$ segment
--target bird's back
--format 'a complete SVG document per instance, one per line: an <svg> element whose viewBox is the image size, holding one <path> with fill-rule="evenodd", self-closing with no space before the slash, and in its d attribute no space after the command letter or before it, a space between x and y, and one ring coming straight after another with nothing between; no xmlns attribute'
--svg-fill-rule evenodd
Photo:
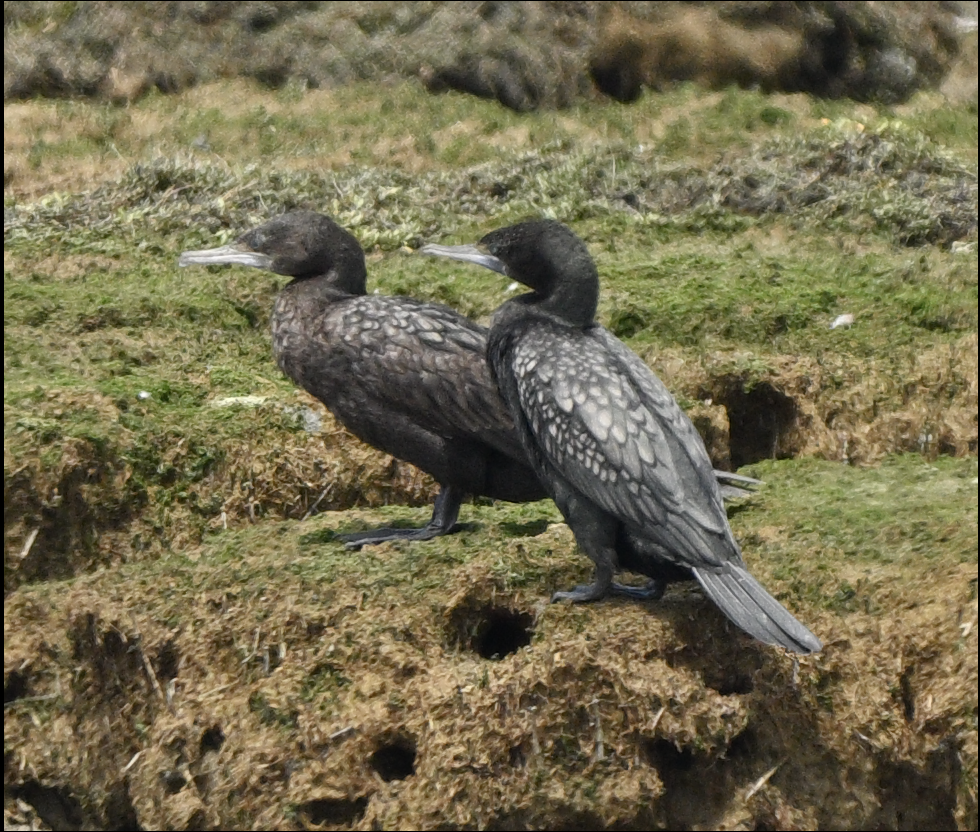
<svg viewBox="0 0 980 832"><path fill-rule="evenodd" d="M301 282L288 285L278 298L273 319L273 343L277 362L287 375L322 402L355 435L371 444L428 470L424 460L405 455L405 432L430 434L445 439L482 444L516 460L524 459L511 419L492 382L485 360L486 329L447 307L410 298L377 295L339 296L322 285Z"/></svg>
<svg viewBox="0 0 980 832"><path fill-rule="evenodd" d="M631 536L649 539L681 565L712 567L732 561L742 563L738 547L730 531L710 460L695 427L657 377L613 335L598 325L580 331L540 317L513 331L516 336L490 349L504 391L525 416L522 428L531 453L537 458L542 479L561 477L579 493L624 524Z"/></svg>

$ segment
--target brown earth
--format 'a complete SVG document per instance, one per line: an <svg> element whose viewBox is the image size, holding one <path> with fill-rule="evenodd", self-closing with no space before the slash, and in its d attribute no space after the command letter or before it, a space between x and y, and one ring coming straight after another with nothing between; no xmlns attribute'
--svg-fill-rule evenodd
<svg viewBox="0 0 980 832"><path fill-rule="evenodd" d="M653 606L614 602L586 609L542 605L539 593L509 589L493 567L497 558L535 557L560 574L571 535L563 525L552 527L529 545L518 537L458 568L448 585L417 593L405 585L268 583L263 590L241 580L273 566L268 554L242 551L230 562L179 567L146 584L142 605L132 605L133 584L104 573L52 592L8 598L5 619L19 622L5 644L5 783L20 812L58 829L344 828L495 829L976 829L976 730L964 703L977 700L976 566L934 572L921 578L919 602L901 601L891 617L858 608L846 615L811 614L807 622L826 640L824 653L798 661L742 637L699 595L679 590ZM298 548L296 530L274 529L278 561L301 565L314 557ZM873 577L882 603L907 598L898 577L885 568ZM387 546L368 558L398 563L402 556Z"/></svg>
<svg viewBox="0 0 980 832"><path fill-rule="evenodd" d="M190 554L170 565L112 569L7 595L5 606L5 816L10 828L649 829L976 829L977 604L975 563L932 570L918 577L910 595L907 575L890 566L834 573L859 588L845 614L808 609L805 622L826 642L824 652L798 661L738 634L700 594L683 588L652 605L611 602L588 608L548 607L541 588L568 582L573 539L564 524L518 530L515 537L473 540L480 552L445 579L433 576L419 547L384 546L362 556L374 578L335 573L326 584L317 578L318 540L362 513L328 514L303 524L271 522L270 516L298 516L316 501L343 506L350 496L320 493L320 483L338 480L362 498L379 482L426 500L432 487L407 467L361 448L328 427L324 441L304 434L282 455L260 440L229 461L242 488L226 487L219 474L202 485L228 495L222 509L234 528L261 519L262 541L231 548L231 559L199 553L190 540L172 540L166 550ZM800 454L872 460L901 446L928 453L976 453L976 336L914 367L936 404L913 398L906 413L870 418L881 379L853 378L814 400L827 368L788 363L745 393L744 379L719 373L696 391L713 402L693 412L720 463ZM141 524L132 516L113 533L112 512L138 512L117 469L80 468L68 457L61 502L40 513L48 519L19 567L23 578L57 577L54 567L86 573L85 534L111 563ZM545 575L525 590L498 570L530 562ZM773 590L783 585L758 558L752 569ZM329 476L330 465L361 472L364 482ZM963 403L943 406L945 384ZM934 434L931 447L921 447L926 424Z"/></svg>

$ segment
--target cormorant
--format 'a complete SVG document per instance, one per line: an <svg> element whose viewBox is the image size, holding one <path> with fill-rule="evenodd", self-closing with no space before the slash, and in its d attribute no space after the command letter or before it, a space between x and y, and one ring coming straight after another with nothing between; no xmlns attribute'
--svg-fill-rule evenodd
<svg viewBox="0 0 980 832"><path fill-rule="evenodd" d="M580 544L595 564L595 583L553 595L552 600L591 601L613 592L644 598L659 598L667 581L693 577L729 619L757 639L803 654L821 650L822 643L771 596L748 572L728 523L719 487L700 434L663 384L636 354L595 321L599 290L598 271L585 245L568 227L551 220L532 220L492 231L475 246L425 246L423 252L476 263L511 277L534 290L504 303L495 314L489 334L487 356L492 375L514 419L529 458ZM642 574L652 579L646 588L622 586L612 581L617 568Z"/></svg>
<svg viewBox="0 0 980 832"><path fill-rule="evenodd" d="M234 264L260 268L293 278L278 295L272 317L273 351L278 365L289 378L323 402L336 418L359 439L431 474L441 484L430 522L421 529L386 528L341 536L351 548L398 539L424 540L453 531L463 497L468 493L517 502L534 501L548 496L527 463L512 421L491 380L485 358L487 330L445 306L408 298L367 294L364 252L356 238L325 215L304 210L284 213L241 236L234 244L181 254L178 265Z"/></svg>
<svg viewBox="0 0 980 832"><path fill-rule="evenodd" d="M525 456L513 422L491 378L485 357L487 330L447 307L403 297L367 295L364 253L356 238L325 215L306 210L285 213L244 234L234 244L181 254L179 266L228 264L256 267L293 278L278 295L272 317L273 351L279 366L287 376L321 401L348 430L368 444L409 462L432 475L441 484L430 522L421 529L386 528L341 536L351 548L398 539L425 540L453 531L462 499L467 493L521 503L545 498L547 494ZM745 488L759 481L724 472L717 472L729 497L745 496Z"/></svg>

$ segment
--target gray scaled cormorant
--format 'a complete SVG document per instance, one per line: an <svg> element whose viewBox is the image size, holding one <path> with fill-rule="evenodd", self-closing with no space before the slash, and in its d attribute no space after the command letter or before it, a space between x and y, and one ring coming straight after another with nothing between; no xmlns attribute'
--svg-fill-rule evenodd
<svg viewBox="0 0 980 832"><path fill-rule="evenodd" d="M599 291L598 273L584 243L568 228L552 220L535 220L492 231L475 246L427 246L422 251L483 265L530 286L532 292L507 301L495 314L488 340L488 359L493 377L516 423L529 458L571 528L579 545L595 563L595 583L553 595L553 600L592 601L612 591L637 597L660 597L666 582L693 576L730 620L757 639L800 653L819 651L822 643L771 596L748 572L728 523L721 494L702 439L682 409L644 362L595 320ZM640 573L652 579L646 588L621 586L612 581L617 568Z"/></svg>
<svg viewBox="0 0 980 832"><path fill-rule="evenodd" d="M278 296L272 318L273 350L278 364L288 377L322 401L345 427L362 440L431 474L441 485L430 522L421 529L385 529L341 536L351 548L396 539L427 539L453 531L463 496L473 494L517 502L544 499L548 494L529 465L510 416L494 385L485 359L487 330L445 306L399 297L366 295L366 269L363 251L355 238L325 215L307 211L295 211L281 215L243 235L235 244L181 254L179 265L233 264L261 268L293 278ZM743 496L757 480L717 471L727 498Z"/></svg>

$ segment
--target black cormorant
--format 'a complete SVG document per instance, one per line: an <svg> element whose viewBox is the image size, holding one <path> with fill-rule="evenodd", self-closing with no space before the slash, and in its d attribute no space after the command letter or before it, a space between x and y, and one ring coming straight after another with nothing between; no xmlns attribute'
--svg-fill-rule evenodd
<svg viewBox="0 0 980 832"><path fill-rule="evenodd" d="M272 318L273 348L278 365L292 380L322 401L340 422L358 438L431 474L441 485L430 522L421 529L386 528L341 536L351 548L398 539L427 539L453 531L462 499L467 493L522 503L548 496L527 461L508 412L490 376L486 360L486 329L447 307L403 297L366 295L366 269L363 251L355 237L326 216L308 210L283 214L244 234L234 244L181 254L179 265L233 264L260 268L293 278L278 295ZM742 497L757 480L717 471L727 497Z"/></svg>
<svg viewBox="0 0 980 832"><path fill-rule="evenodd" d="M568 227L551 220L533 220L490 232L475 246L426 246L422 251L482 265L528 285L533 291L510 300L497 309L489 334L487 355L493 377L518 427L528 457L570 526L578 543L595 563L595 583L553 595L553 600L591 601L614 591L637 597L660 597L666 582L694 576L706 593L735 624L758 639L802 654L821 650L821 642L772 597L748 572L728 523L721 495L704 443L684 411L644 362L595 320L599 291L598 272L584 243ZM626 569L652 578L647 588L621 586L612 581L616 569Z"/></svg>
<svg viewBox="0 0 980 832"><path fill-rule="evenodd" d="M485 358L487 330L445 306L408 298L367 294L364 252L355 237L324 215L306 210L285 213L242 235L234 244L181 254L179 265L233 264L260 268L293 278L278 295L272 317L273 352L283 373L324 403L338 420L361 440L431 474L441 484L430 523L420 529L387 528L342 536L351 548L396 539L427 539L453 531L462 499L467 493L522 503L548 496L527 462L508 413L490 377Z"/></svg>

